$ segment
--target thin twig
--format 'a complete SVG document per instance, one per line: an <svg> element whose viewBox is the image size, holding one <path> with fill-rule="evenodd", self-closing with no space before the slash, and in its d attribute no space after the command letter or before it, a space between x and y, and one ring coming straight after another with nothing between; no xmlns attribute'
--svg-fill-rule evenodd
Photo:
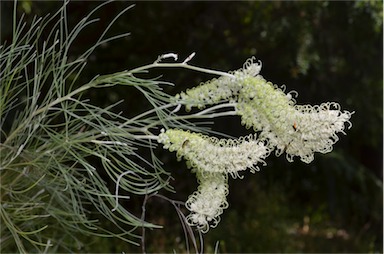
<svg viewBox="0 0 384 254"><path fill-rule="evenodd" d="M187 64L188 63L156 63L155 61L155 63L140 67L133 69L128 72L132 74L154 68L183 68L205 73L221 76L226 76L231 78L235 78L235 76L226 72L218 71L195 66Z"/></svg>

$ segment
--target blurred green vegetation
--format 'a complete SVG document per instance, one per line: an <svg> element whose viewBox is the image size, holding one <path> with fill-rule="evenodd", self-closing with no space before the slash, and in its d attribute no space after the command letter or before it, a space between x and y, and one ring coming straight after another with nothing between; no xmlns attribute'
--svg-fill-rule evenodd
<svg viewBox="0 0 384 254"><path fill-rule="evenodd" d="M182 59L192 52L197 52L192 64L226 71L240 68L247 58L254 55L263 62L262 76L278 85L286 85L288 90L295 90L299 92L298 104L317 104L327 101L339 102L345 110L356 111L351 120L353 127L336 144L332 153L324 155L316 154L314 162L308 165L301 162L288 163L283 157L277 158L270 156L265 167L259 173L230 181L229 208L224 212L220 225L205 235L205 252L214 252L216 241L220 242L219 252L382 252L383 198L382 180L383 130L383 24L382 1L304 2L256 1L242 2L130 2L121 1L111 3L96 13L101 20L95 25L91 25L80 37L72 51L76 55L88 48L112 18L126 6L135 3L135 7L120 18L109 35L130 31L130 37L109 43L95 51L82 77L84 83L97 74L104 74L131 68L152 62L162 53L177 52ZM149 220L163 225L164 229L147 232L146 247L148 252L184 252L185 244L181 227L173 207L168 203L154 199L147 205L155 207L147 210ZM117 108L129 116L144 110L146 106L138 95L121 87L89 93L91 100L101 105L111 104L121 99L126 100ZM174 178L175 193L162 193L172 198L185 201L196 185L194 175L190 174L183 163L178 163L172 154L160 151ZM163 79L177 84L172 88L168 88L167 92L175 94L212 77L184 70L156 70L151 75L163 75ZM142 248L130 246L113 239L91 239L92 245L84 251L117 252L139 252ZM28 19L35 14L43 15L58 8L60 2L21 1L18 11L28 13ZM71 27L100 2L74 1L67 6ZM241 135L247 132L238 124L239 119L218 119L213 128L234 135ZM1 14L2 41L10 39L8 23L12 2L1 2Z"/></svg>

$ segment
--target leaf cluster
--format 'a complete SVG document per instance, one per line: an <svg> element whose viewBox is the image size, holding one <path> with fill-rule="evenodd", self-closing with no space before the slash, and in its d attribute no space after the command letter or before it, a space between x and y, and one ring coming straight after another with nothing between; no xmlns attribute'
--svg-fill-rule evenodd
<svg viewBox="0 0 384 254"><path fill-rule="evenodd" d="M95 44L76 58L69 57L70 50L82 30L97 20L91 18L93 13L106 3L100 5L84 18L72 29L68 28L66 6L66 2L54 15L41 18L35 17L29 25L21 20L17 23L15 12L12 42L0 46L0 122L1 132L0 155L1 217L1 251L17 251L25 253L30 251L47 252L80 249L83 244L78 240L80 235L93 235L107 237L116 237L136 245L140 237L135 230L139 227L158 227L142 220L140 212L135 214L118 204L118 198L128 200L134 195L144 196L165 188L171 189L168 184L169 174L163 169L159 160L152 152L155 147L151 140L135 139L135 132L145 132L144 126L155 119L157 115L163 116L167 115L161 110L155 110L143 120L140 116L135 119L128 119L113 110L115 105L104 108L94 105L87 99L81 98L85 91L120 84L140 90L155 107L168 100L159 87L160 82L140 79L127 72L123 72L102 76L97 76L86 84L79 85L77 80L85 66L87 59L96 47L111 40L126 36L126 34L108 38L104 38L107 31L119 15L110 24ZM146 158L140 155L139 151L144 149L149 150L150 157ZM103 227L99 220L109 221L114 226L107 228ZM110 189L110 184L116 182L116 192ZM124 191L124 195L118 195L119 190ZM128 6L120 15L130 8Z"/></svg>

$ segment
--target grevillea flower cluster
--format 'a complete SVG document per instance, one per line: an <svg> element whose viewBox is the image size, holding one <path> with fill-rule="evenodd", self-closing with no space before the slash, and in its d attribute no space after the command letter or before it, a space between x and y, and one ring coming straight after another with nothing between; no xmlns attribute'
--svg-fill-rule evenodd
<svg viewBox="0 0 384 254"><path fill-rule="evenodd" d="M241 83L237 82L245 77L252 76L256 76L260 72L261 68L261 63L253 63L253 59L249 59L244 65L244 68L236 71L227 76L222 76L216 79L216 78L202 84L194 88L190 89L175 96L175 100L185 105L187 111L191 110L192 107L197 107L200 109L204 108L206 105L210 105L228 101L233 101L236 97L242 88Z"/></svg>
<svg viewBox="0 0 384 254"><path fill-rule="evenodd" d="M226 199L228 192L228 178L226 174L220 173L209 173L198 171L197 173L197 177L199 184L198 190L191 195L189 197L186 203L186 207L192 212L187 217L187 222L191 225L196 227L203 232L207 232L210 227L215 227L220 221L220 216L229 205Z"/></svg>
<svg viewBox="0 0 384 254"><path fill-rule="evenodd" d="M158 142L164 144L164 148L172 152L175 151L178 159L184 158L189 168L197 174L199 185L198 190L190 196L186 204L191 213L188 217L188 222L204 232L218 224L220 215L227 206L226 197L228 191L227 176L240 177L239 172L249 169L253 172L257 171L259 162L264 163L264 159L273 151L278 156L285 152L287 160L292 162L295 155L307 164L314 160L314 152L327 153L332 151L333 146L338 140L337 132L345 134L344 129L347 122L351 128L350 118L354 112L342 111L339 104L332 102L323 103L315 106L307 105L297 105L293 95L298 94L294 91L287 93L282 89L267 81L260 75L261 63L254 63L252 59L245 64L244 68L204 83L175 96L175 101L189 110L193 107L203 108L209 105L229 103L235 107L235 113L241 117L241 123L247 128L251 128L256 132L252 135L235 139L219 139L188 131L171 129L161 132L158 137Z"/></svg>
<svg viewBox="0 0 384 254"><path fill-rule="evenodd" d="M238 172L248 169L254 172L259 170L257 163L264 163L263 159L269 155L269 149L263 141L257 140L255 135L251 135L237 139L220 139L213 137L205 136L199 133L192 133L188 131L170 129L160 134L158 141L164 144L164 148L170 151L176 151L176 155L179 160L183 157L187 162L188 167L201 172L230 174L234 177L239 176Z"/></svg>
<svg viewBox="0 0 384 254"><path fill-rule="evenodd" d="M344 134L345 123L352 124L349 120L353 113L341 110L340 104L329 102L314 106L308 105L297 105L293 95L297 94L294 90L286 94L283 90L264 79L259 73L261 67L261 63L255 63L251 61L247 62L242 70L235 71L231 78L227 76L212 80L195 88L187 90L187 92L176 95L176 100L188 109L194 106L203 107L207 105L229 102L234 104L238 115L241 116L241 123L247 128L253 128L255 132L260 132L259 138L268 140L269 148L276 151L276 155L281 155L285 150L287 159L292 162L294 156L298 156L304 162L309 163L314 160L314 152L326 153L332 151L333 144L339 140L336 134L340 132Z"/></svg>
<svg viewBox="0 0 384 254"><path fill-rule="evenodd" d="M302 106L296 105L292 97L291 93L286 94L280 89L274 86L259 75L255 77L249 77L242 80L242 88L239 93L236 108L242 120L242 124L248 128L253 127L254 131L260 131L260 137L268 139L271 149L276 148L276 154L279 155L285 150L288 161L293 161L293 156L298 156L304 162L309 163L314 160L314 152L326 153L332 151L332 145L339 140L336 133L343 132L345 135L344 130L345 123L351 124L349 120L351 116L351 112L340 110L340 104L328 102L317 106L306 105Z"/></svg>
<svg viewBox="0 0 384 254"><path fill-rule="evenodd" d="M254 172L259 170L258 163L264 163L263 159L269 155L270 151L265 141L256 140L256 135L251 135L237 139L219 139L203 135L199 133L192 133L188 131L170 129L166 131L162 130L158 138L159 143L164 144L164 148L172 152L175 151L178 159L184 158L189 168L196 173L199 184L198 190L191 195L186 203L187 208L192 212L187 218L189 223L196 226L204 232L208 230L209 226L213 227L217 225L220 219L219 218L224 209L228 207L226 197L228 190L227 178L228 174L235 178L240 176L238 172L248 169Z"/></svg>

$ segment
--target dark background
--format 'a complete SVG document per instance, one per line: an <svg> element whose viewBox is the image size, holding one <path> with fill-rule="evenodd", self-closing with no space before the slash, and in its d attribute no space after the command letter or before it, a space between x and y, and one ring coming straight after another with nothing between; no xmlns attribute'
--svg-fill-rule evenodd
<svg viewBox="0 0 384 254"><path fill-rule="evenodd" d="M92 55L80 81L85 83L98 74L106 74L136 67L153 62L161 53L176 52L182 60L192 52L197 52L190 64L226 71L239 69L248 57L255 56L263 62L261 74L268 80L278 85L286 85L288 90L295 90L299 92L298 104L318 104L328 101L339 102L344 110L355 111L351 119L353 126L334 146L333 152L325 155L317 154L310 165L297 160L291 164L283 157L270 156L261 171L255 174L247 174L244 179L230 179L229 208L223 212L219 226L205 235L205 248L207 252L213 251L216 241L220 241L220 252L382 252L382 203L383 119L382 115L383 91L383 48L382 1L304 2L257 1L245 2L135 2L121 1L108 4L95 14L101 19L97 24L91 25L80 35L70 53L76 56L91 46L111 20L125 7L135 3L134 8L123 15L111 29L110 36L125 32L132 32L128 37L103 45ZM154 198L148 205L149 218L155 223L164 224L164 229L147 232L146 246L149 252L170 252L174 249L180 253L185 247L182 231L175 212L170 204ZM126 100L115 110L122 110L129 116L146 110L146 102L138 98L136 93L123 86L106 90L96 90L88 95L96 103L104 106L122 99ZM172 184L178 193L162 193L172 198L185 201L196 186L195 176L189 173L183 162L176 162L174 154L164 152L160 155L168 164L174 178ZM212 78L212 76L181 69L152 71L153 77L163 73L163 80L170 81L177 85L167 90L172 95ZM27 18L52 12L60 6L61 2L20 1L19 12L27 12ZM71 27L101 2L73 1L68 6L68 19ZM89 249L107 252L135 252L141 249L116 241L108 239L96 241ZM247 133L236 118L218 120L213 128L236 136ZM1 41L11 38L9 19L13 2L1 2Z"/></svg>

